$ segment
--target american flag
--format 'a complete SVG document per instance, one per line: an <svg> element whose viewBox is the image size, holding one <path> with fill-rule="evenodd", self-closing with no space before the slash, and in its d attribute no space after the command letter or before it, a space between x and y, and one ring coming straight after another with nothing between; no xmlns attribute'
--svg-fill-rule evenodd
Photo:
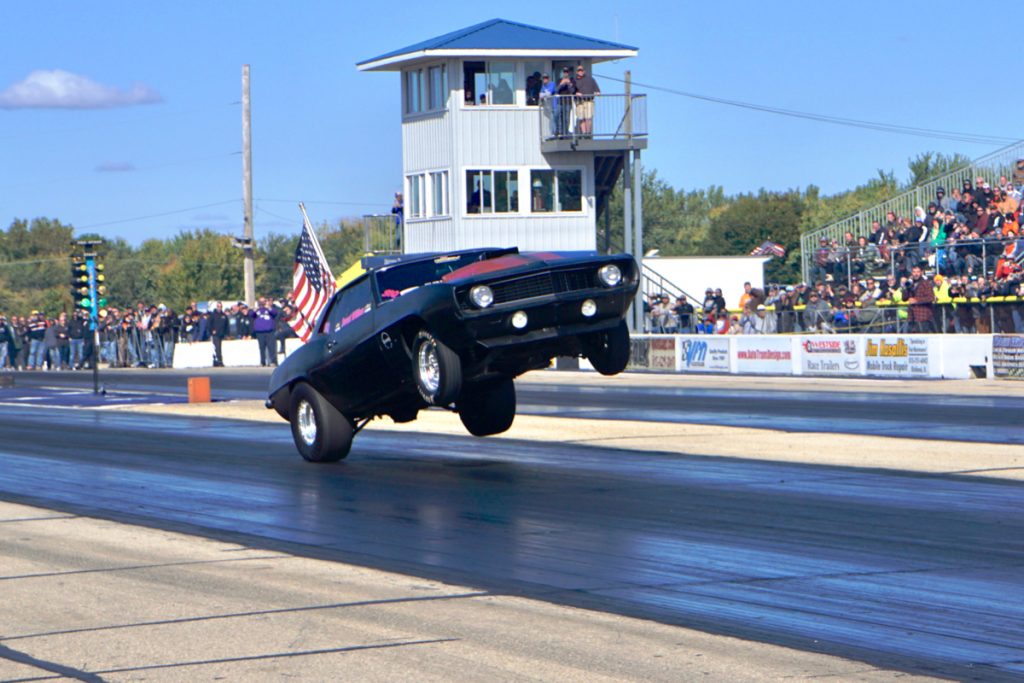
<svg viewBox="0 0 1024 683"><path fill-rule="evenodd" d="M786 251L784 247L771 241L765 241L751 252L750 256L768 256L785 257Z"/></svg>
<svg viewBox="0 0 1024 683"><path fill-rule="evenodd" d="M324 307L336 290L335 281L312 227L306 221L295 254L295 264L293 274L293 289L291 297L296 306L296 312L289 324L304 343L312 334L318 318Z"/></svg>

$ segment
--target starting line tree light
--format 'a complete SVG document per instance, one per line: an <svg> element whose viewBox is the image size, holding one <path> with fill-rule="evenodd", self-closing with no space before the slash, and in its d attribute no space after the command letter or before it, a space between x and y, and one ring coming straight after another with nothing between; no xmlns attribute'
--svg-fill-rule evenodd
<svg viewBox="0 0 1024 683"><path fill-rule="evenodd" d="M72 282L71 292L76 308L88 312L89 328L93 335L92 361L94 381L94 393L100 393L98 371L100 343L98 325L100 309L107 305L104 266L100 261L94 247L102 243L102 240L80 240L71 244L83 250L80 255L76 253L71 255Z"/></svg>

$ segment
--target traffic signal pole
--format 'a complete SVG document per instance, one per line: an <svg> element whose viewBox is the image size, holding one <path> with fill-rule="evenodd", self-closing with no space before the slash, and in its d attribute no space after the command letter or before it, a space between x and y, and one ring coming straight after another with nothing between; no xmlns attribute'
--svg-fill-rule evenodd
<svg viewBox="0 0 1024 683"><path fill-rule="evenodd" d="M95 395L100 393L99 373L100 343L98 324L100 307L106 305L106 301L102 296L105 292L103 265L97 262L96 246L103 243L99 240L82 240L74 243L82 249L82 257L72 256L73 292L76 308L87 310L89 315L89 328L93 335L92 362L94 389ZM78 298L79 294L85 296Z"/></svg>

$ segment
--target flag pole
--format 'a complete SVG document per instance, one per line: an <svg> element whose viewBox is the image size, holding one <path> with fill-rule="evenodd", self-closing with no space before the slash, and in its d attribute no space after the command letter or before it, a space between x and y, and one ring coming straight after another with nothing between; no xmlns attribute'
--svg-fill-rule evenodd
<svg viewBox="0 0 1024 683"><path fill-rule="evenodd" d="M307 213L303 202L299 202L298 205L302 214L305 227L312 231L313 229Z"/></svg>

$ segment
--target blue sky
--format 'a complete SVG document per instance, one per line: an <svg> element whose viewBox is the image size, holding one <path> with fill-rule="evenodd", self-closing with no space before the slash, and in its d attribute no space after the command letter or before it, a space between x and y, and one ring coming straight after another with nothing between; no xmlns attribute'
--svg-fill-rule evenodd
<svg viewBox="0 0 1024 683"><path fill-rule="evenodd" d="M242 225L240 80L242 64L251 64L255 235L299 230L298 200L305 201L314 222L388 210L401 181L399 82L396 73L358 73L355 63L412 43L496 17L635 45L640 57L597 66L594 74L619 78L629 68L637 82L709 96L841 117L1012 138L1021 136L1018 97L1000 101L1020 78L1011 60L1000 66L996 44L982 51L972 38L998 40L1013 27L964 29L960 17L980 15L951 2L734 2L730 3L590 1L580 6L527 0L501 5L475 2L411 3L293 2L92 2L42 0L4 3L0 37L5 47L0 71L0 228L17 218L53 217L85 231L123 237L132 243L202 227L240 236ZM721 185L729 193L819 185L829 195L860 184L884 168L905 179L907 159L927 149L978 157L1001 146L897 135L774 115L648 90L650 145L643 162L679 190ZM603 92L620 92L621 85L605 80ZM983 82L998 86L982 93Z"/></svg>

